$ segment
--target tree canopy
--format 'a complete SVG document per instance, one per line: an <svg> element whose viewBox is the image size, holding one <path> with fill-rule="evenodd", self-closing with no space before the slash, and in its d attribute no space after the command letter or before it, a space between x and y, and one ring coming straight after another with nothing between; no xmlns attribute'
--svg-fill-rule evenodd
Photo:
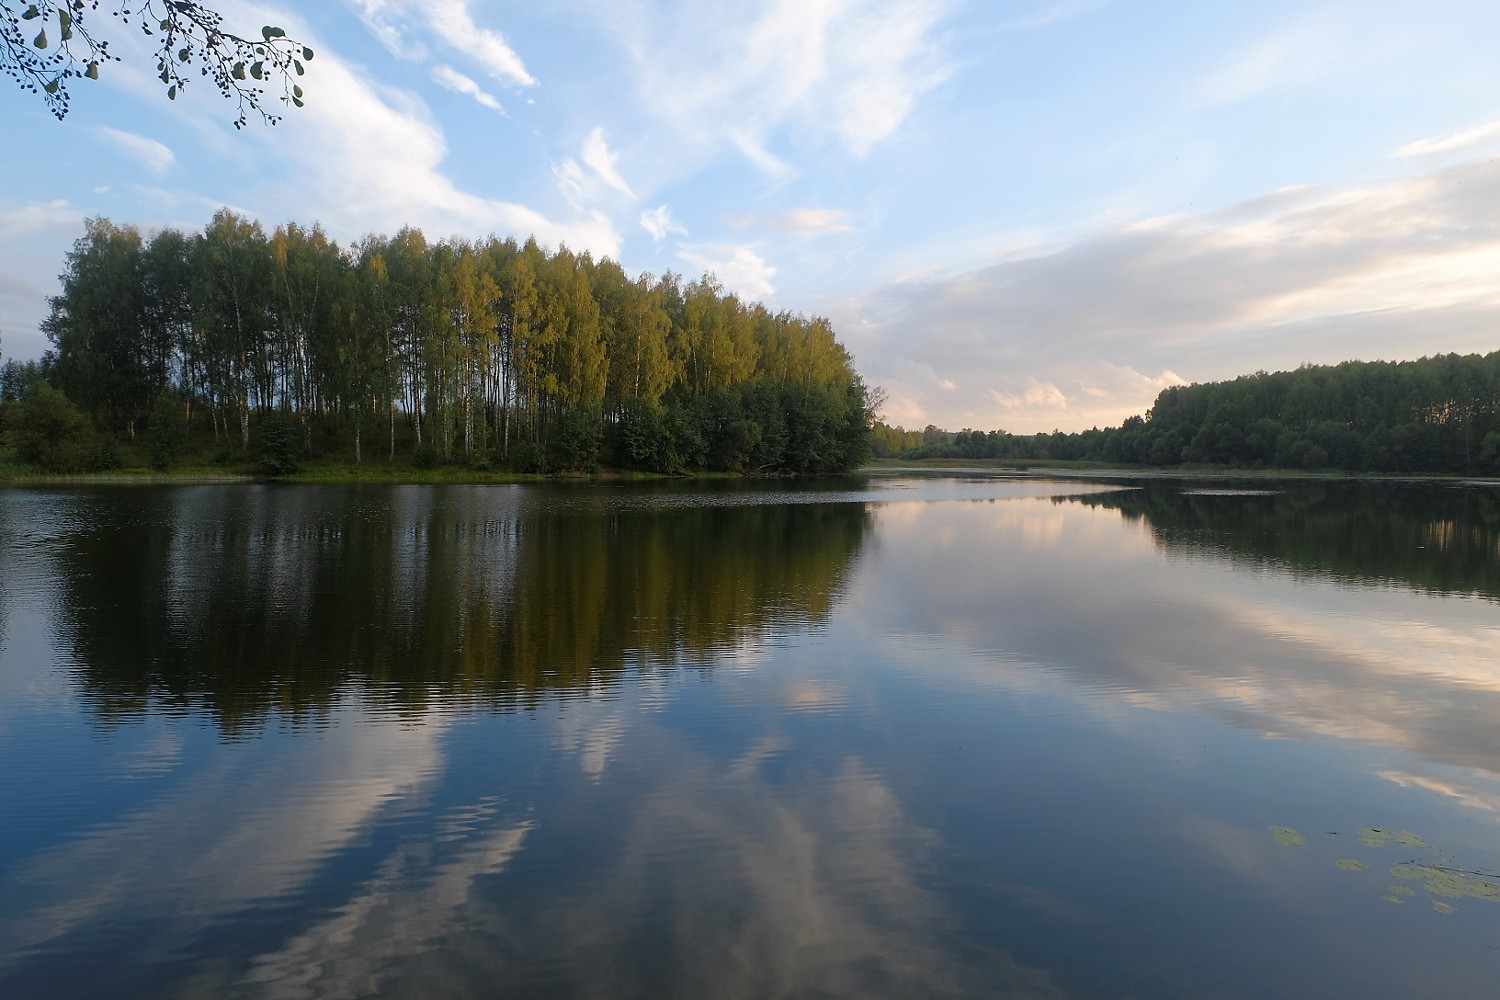
<svg viewBox="0 0 1500 1000"><path fill-rule="evenodd" d="M930 427L921 432L876 425L873 444L877 456L1106 461L1170 466L1191 464L1405 473L1500 473L1500 350L1483 356L1450 354L1402 362L1349 362L1274 373L1259 372L1228 381L1169 387L1160 393L1148 414L1128 418L1117 428L1021 435L966 429L953 433Z"/></svg>
<svg viewBox="0 0 1500 1000"><path fill-rule="evenodd" d="M167 228L149 235L103 218L90 219L66 260L45 330L54 345L40 372L107 434L134 436L152 426L164 390L176 394L190 422L208 422L216 439L249 453L253 431L291 426L298 451L309 456L334 437L347 442L353 461L364 462L369 441L378 435L387 461L491 463L526 471L588 470L601 461L651 471L830 472L852 469L867 457L870 409L866 388L828 322L742 301L709 274L689 282L674 274L630 276L614 261L510 239L430 241L415 227L341 247L319 227L290 222L270 230L225 208L197 234Z"/></svg>
<svg viewBox="0 0 1500 1000"><path fill-rule="evenodd" d="M252 114L272 125L280 119L267 105L266 83L280 84L282 104L303 107L303 90L297 81L314 55L311 48L289 37L281 27L267 25L250 34L226 25L223 16L208 6L188 0L115 0L105 5L118 24L152 39L157 59L155 70L168 98L174 100L194 76L211 80L223 96L235 106L235 127L243 127ZM0 0L0 68L17 82L22 90L40 96L54 116L61 121L71 109L71 84L81 79L96 80L107 63L120 61L111 51L108 28L100 26L102 0Z"/></svg>

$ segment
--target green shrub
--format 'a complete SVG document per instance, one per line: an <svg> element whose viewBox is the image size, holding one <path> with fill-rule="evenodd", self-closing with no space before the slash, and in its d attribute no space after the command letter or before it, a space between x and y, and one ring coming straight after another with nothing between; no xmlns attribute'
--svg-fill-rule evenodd
<svg viewBox="0 0 1500 1000"><path fill-rule="evenodd" d="M24 462L36 465L49 472L76 472L89 468L96 454L96 435L88 419L64 394L45 384L38 384L16 410L13 435L17 456Z"/></svg>
<svg viewBox="0 0 1500 1000"><path fill-rule="evenodd" d="M264 418L261 424L261 466L268 475L275 477L296 471L297 434L292 422L282 414L274 413Z"/></svg>
<svg viewBox="0 0 1500 1000"><path fill-rule="evenodd" d="M156 470L166 470L176 463L180 457L187 434L187 428L184 402L179 393L167 388L159 394L150 413L148 426L149 442L148 448L150 465Z"/></svg>
<svg viewBox="0 0 1500 1000"><path fill-rule="evenodd" d="M429 442L422 442L415 447L412 454L411 464L415 469L426 470L435 467L438 462L438 455L434 446Z"/></svg>

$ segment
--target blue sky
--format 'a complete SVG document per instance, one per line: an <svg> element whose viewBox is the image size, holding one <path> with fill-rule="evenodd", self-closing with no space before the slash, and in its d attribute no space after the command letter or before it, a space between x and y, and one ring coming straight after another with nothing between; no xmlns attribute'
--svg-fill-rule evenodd
<svg viewBox="0 0 1500 1000"><path fill-rule="evenodd" d="M66 251L91 214L142 227L200 229L223 204L272 225L319 221L341 242L413 223L430 237L514 234L617 258L630 271L716 272L727 287L776 307L829 316L868 381L884 388L889 422L1032 432L1112 424L1147 409L1162 386L1353 358L1395 359L1500 348L1500 10L1493 0L1213 3L1172 0L768 0L701 4L670 0L564 0L528 5L468 0L342 0L297 4L217 3L232 25L279 24L318 52L304 80L308 105L276 126L234 131L229 108L205 80L168 103L143 40L122 32L100 82L76 87L72 114L58 124L35 99L10 88L0 96L8 140L0 151L0 353L35 358L48 346L37 329Z"/></svg>

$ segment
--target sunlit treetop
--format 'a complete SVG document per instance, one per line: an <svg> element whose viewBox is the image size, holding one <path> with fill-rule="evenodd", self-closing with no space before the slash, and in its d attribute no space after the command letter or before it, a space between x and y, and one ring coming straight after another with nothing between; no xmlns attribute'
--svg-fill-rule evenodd
<svg viewBox="0 0 1500 1000"><path fill-rule="evenodd" d="M172 101L194 76L208 78L235 107L235 128L242 128L252 114L273 125L281 118L267 108L266 84L281 83L279 102L302 108L304 92L297 81L314 55L311 48L288 37L283 28L267 25L252 37L225 28L223 15L201 4L184 0L118 0L104 5L115 23L104 25L100 0L39 0L35 2L0 1L0 68L16 80L22 90L41 96L51 113L61 121L71 108L70 84L80 79L97 80L107 63L120 61L111 52L107 35L125 25L153 39L156 45L156 73Z"/></svg>

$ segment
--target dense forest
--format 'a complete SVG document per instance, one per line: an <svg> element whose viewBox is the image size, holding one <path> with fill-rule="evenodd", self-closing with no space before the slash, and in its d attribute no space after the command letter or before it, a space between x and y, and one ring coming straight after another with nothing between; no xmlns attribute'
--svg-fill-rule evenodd
<svg viewBox="0 0 1500 1000"><path fill-rule="evenodd" d="M876 424L872 444L876 457L1029 460L1077 460L1162 466L1212 464L1253 468L1322 469L1398 473L1500 473L1500 350L1486 355L1446 355L1405 362L1348 362L1334 366L1306 366L1287 372L1253 374L1230 381L1171 387L1161 392L1147 415L1128 418L1120 427L1069 433L1014 435L1001 430L947 432L934 427L913 431Z"/></svg>
<svg viewBox="0 0 1500 1000"><path fill-rule="evenodd" d="M198 234L165 229L150 235L96 217L66 259L45 331L54 346L40 363L8 362L0 379L14 448L22 460L57 469L107 466L119 443L149 440L153 465L171 466L189 435L212 436L223 462L256 453L273 472L310 456L336 454L352 462L454 463L529 471L590 470L600 463L659 472L821 473L849 470L868 458L870 415L866 389L828 322L741 302L710 275L688 282L673 274L632 278L614 261L509 239L429 241L413 227L341 247L318 228L289 223L268 234L260 224L224 209Z"/></svg>

